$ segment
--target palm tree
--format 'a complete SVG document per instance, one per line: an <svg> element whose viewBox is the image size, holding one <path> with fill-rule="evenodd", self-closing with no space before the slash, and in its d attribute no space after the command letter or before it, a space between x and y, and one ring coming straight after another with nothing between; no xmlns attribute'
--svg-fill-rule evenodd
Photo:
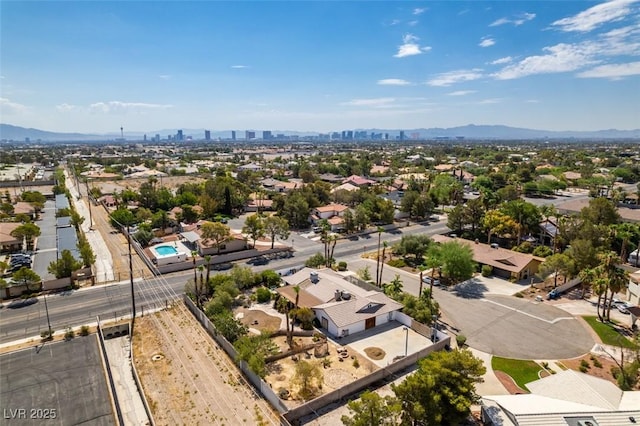
<svg viewBox="0 0 640 426"><path fill-rule="evenodd" d="M386 250L388 246L388 242L384 241L383 243L382 258L380 262L379 282L377 283L378 287L381 287L382 283L382 279L384 263L386 256Z"/></svg>
<svg viewBox="0 0 640 426"><path fill-rule="evenodd" d="M211 255L208 255L204 256L207 265L206 280L207 287L210 279L210 269Z"/></svg>
<svg viewBox="0 0 640 426"><path fill-rule="evenodd" d="M276 310L281 313L285 314L286 333L287 339L287 343L290 343L289 336L289 332L290 328L289 319L290 303L285 297L281 296L276 300Z"/></svg>

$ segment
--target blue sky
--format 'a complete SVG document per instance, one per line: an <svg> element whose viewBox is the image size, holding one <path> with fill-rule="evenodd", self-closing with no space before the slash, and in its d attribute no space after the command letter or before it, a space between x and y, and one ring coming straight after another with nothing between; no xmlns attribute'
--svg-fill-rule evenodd
<svg viewBox="0 0 640 426"><path fill-rule="evenodd" d="M550 130L636 129L640 127L640 2L631 0L604 2L568 1L427 1L324 1L146 1L68 2L0 1L0 120L5 123L48 130L88 132L141 131L181 128L323 131L364 128L408 129L479 124L496 124Z"/></svg>

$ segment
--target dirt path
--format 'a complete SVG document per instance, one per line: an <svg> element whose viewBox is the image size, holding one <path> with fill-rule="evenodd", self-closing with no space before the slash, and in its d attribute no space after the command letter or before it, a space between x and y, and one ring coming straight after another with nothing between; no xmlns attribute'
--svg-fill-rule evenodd
<svg viewBox="0 0 640 426"><path fill-rule="evenodd" d="M186 309L179 305L168 310L136 320L134 339L135 362L156 423L160 425L170 424L179 425L233 425L237 424L252 425L279 425L278 416L273 411L267 401L258 396L245 381L241 373L228 357L206 333Z"/></svg>

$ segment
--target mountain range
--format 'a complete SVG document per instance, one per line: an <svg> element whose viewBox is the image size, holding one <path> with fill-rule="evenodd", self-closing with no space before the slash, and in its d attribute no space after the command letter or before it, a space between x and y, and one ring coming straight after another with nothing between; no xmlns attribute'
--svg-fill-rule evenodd
<svg viewBox="0 0 640 426"><path fill-rule="evenodd" d="M553 131L511 127L502 125L470 125L448 128L431 128L403 129L405 137L408 141L418 134L418 139L462 138L472 140L517 140L566 139L589 140L615 139L634 140L640 139L640 129L628 130L611 129L595 131ZM95 141L117 141L122 142L120 133L91 134L77 133L61 133L22 127L0 123L0 141L25 141L28 137L30 141L56 142ZM129 142L142 141L144 136L149 140L156 135L160 135L160 139L166 139L168 135L175 135L178 129L164 129L163 130L144 132L124 132L124 139ZM400 134L400 129L353 129L354 132L359 132L388 134L390 139L395 140ZM204 129L182 129L184 137L199 141L204 139ZM302 137L317 136L319 132L309 132L272 130L273 135L283 134L288 136L295 135ZM212 140L231 138L231 130L211 131ZM244 131L236 131L238 141L243 141L245 136ZM258 138L262 136L261 131L255 131Z"/></svg>

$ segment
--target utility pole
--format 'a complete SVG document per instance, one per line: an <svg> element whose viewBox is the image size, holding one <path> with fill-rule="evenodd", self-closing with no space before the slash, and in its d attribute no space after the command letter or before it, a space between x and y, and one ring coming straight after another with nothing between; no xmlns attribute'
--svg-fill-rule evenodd
<svg viewBox="0 0 640 426"><path fill-rule="evenodd" d="M92 214L91 203L92 203L88 185L88 179L85 179L85 183L87 194L88 205L89 209L90 225L89 230L92 230L93 228Z"/></svg>
<svg viewBox="0 0 640 426"><path fill-rule="evenodd" d="M132 307L132 314L130 335L133 336L134 320L135 322L136 312L135 300L134 285L133 270L132 263L131 240L130 229L128 224L127 227L127 233L128 249L130 280L131 295Z"/></svg>
<svg viewBox="0 0 640 426"><path fill-rule="evenodd" d="M45 293L43 296L44 298L45 308L48 326L48 333L49 331L48 337L51 338L52 336L52 332L49 315L47 302L46 295Z"/></svg>

